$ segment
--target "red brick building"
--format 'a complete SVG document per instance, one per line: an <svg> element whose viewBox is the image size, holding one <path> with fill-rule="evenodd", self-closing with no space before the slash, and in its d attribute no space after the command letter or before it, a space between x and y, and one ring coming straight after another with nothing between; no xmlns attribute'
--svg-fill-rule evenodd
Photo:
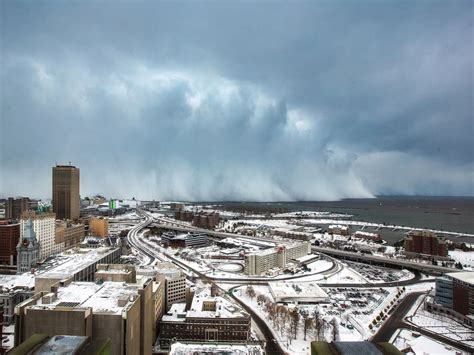
<svg viewBox="0 0 474 355"><path fill-rule="evenodd" d="M0 220L0 264L5 265L16 265L17 254L16 247L19 241L20 233L20 224L6 219L2 219L4 220Z"/></svg>
<svg viewBox="0 0 474 355"><path fill-rule="evenodd" d="M405 253L408 257L421 257L425 256L440 257L448 257L448 251L446 243L443 239L441 239L435 234L429 231L422 230L420 231L410 232L404 241Z"/></svg>

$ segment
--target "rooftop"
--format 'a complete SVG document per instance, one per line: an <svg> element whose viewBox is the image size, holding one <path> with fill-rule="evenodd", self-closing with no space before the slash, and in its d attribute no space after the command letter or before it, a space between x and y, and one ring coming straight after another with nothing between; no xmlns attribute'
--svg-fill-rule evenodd
<svg viewBox="0 0 474 355"><path fill-rule="evenodd" d="M171 347L169 355L179 355L198 354L217 355L224 354L247 355L263 355L264 353L263 349L258 345L230 344L196 344L174 343Z"/></svg>
<svg viewBox="0 0 474 355"><path fill-rule="evenodd" d="M458 280L474 285L474 271L466 271L464 272L460 272L448 273L447 275Z"/></svg>
<svg viewBox="0 0 474 355"><path fill-rule="evenodd" d="M129 284L121 282L105 282L100 284L91 282L74 282L64 287L60 287L56 294L50 293L43 297L38 299L36 305L29 306L32 309L56 309L56 307L86 308L91 307L94 313L100 313L121 314L122 311L134 303L138 296L138 289L143 287L138 284Z"/></svg>
<svg viewBox="0 0 474 355"><path fill-rule="evenodd" d="M61 279L66 278L93 264L105 256L115 251L116 248L100 247L98 248L83 248L71 250L63 253L60 256L66 257L66 260L58 265L38 274L36 278L44 278Z"/></svg>
<svg viewBox="0 0 474 355"><path fill-rule="evenodd" d="M279 299L284 298L296 298L301 299L301 298L313 300L318 301L329 299L327 293L322 290L316 283L294 282L273 282L269 284L271 292L273 296Z"/></svg>
<svg viewBox="0 0 474 355"><path fill-rule="evenodd" d="M244 317L249 315L236 305L228 301L224 298L219 296L215 297L210 296L210 289L205 289L200 292L197 292L194 297L190 308L187 313L187 317L194 317L217 318L231 318ZM203 310L206 302L215 303L215 310Z"/></svg>
<svg viewBox="0 0 474 355"><path fill-rule="evenodd" d="M20 288L29 289L33 289L35 285L34 275L30 273L26 273L18 275L0 275L0 289L5 292L5 291L9 291Z"/></svg>

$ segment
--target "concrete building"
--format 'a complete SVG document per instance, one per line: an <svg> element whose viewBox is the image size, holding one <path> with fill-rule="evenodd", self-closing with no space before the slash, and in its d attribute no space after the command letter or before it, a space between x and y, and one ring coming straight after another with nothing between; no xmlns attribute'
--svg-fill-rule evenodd
<svg viewBox="0 0 474 355"><path fill-rule="evenodd" d="M66 283L62 286L54 285L49 292L42 292L19 304L15 309L16 322L15 327L15 346L34 334L45 334L51 336L58 334L77 336L90 336L93 340L110 338L111 344L111 353L120 355L125 354L151 354L153 344L152 331L152 325L151 284L149 278L145 283L129 284L121 282L105 282L101 283L85 282L76 282Z"/></svg>
<svg viewBox="0 0 474 355"><path fill-rule="evenodd" d="M38 201L35 200L31 200L27 197L19 197L17 198L9 197L5 204L5 218L10 219L17 219L21 218L22 213L28 210L36 210L38 206Z"/></svg>
<svg viewBox="0 0 474 355"><path fill-rule="evenodd" d="M50 290L51 286L60 281L70 280L79 281L94 281L96 269L98 264L112 264L116 263L120 260L121 250L118 248L99 247L94 249L82 248L78 248L67 251L61 254L66 259L58 265L36 275L35 280L35 292L45 292Z"/></svg>
<svg viewBox="0 0 474 355"><path fill-rule="evenodd" d="M180 248L197 247L202 247L208 245L208 238L206 234L202 233L191 233L181 234L177 235L171 232L164 232L161 237L162 244L166 247Z"/></svg>
<svg viewBox="0 0 474 355"><path fill-rule="evenodd" d="M293 259L297 259L307 255L311 252L311 246L309 242L297 242L293 243L289 243L281 244L275 247L251 253L244 256L245 267L244 270L247 275L262 275L274 268L283 268Z"/></svg>
<svg viewBox="0 0 474 355"><path fill-rule="evenodd" d="M407 257L419 257L441 259L449 259L448 254L447 246L445 241L432 232L424 230L409 232L405 239L404 244L405 251L404 252Z"/></svg>
<svg viewBox="0 0 474 355"><path fill-rule="evenodd" d="M154 317L155 321L153 325L153 332L155 339L158 334L158 324L162 317L165 309L165 281L159 275L154 267L141 267L136 270L138 277L151 277L153 280L152 291L152 295L154 307Z"/></svg>
<svg viewBox="0 0 474 355"><path fill-rule="evenodd" d="M166 262L158 263L154 266L154 269L157 274L156 279L164 283L165 299L165 309L168 310L173 304L178 303L186 303L186 278L180 269L176 268L172 263Z"/></svg>
<svg viewBox="0 0 474 355"><path fill-rule="evenodd" d="M109 233L108 229L109 223L108 219L106 218L91 218L89 222L89 233L91 236L102 237L108 237Z"/></svg>
<svg viewBox="0 0 474 355"><path fill-rule="evenodd" d="M17 264L17 252L16 247L19 241L20 235L20 224L6 219L4 220L0 220L0 264L3 265L12 265L12 266Z"/></svg>
<svg viewBox="0 0 474 355"><path fill-rule="evenodd" d="M70 221L63 221L57 220L55 224L55 250L59 250L61 252L68 250L77 246L84 240L85 236L85 228L84 224L80 223L73 223Z"/></svg>
<svg viewBox="0 0 474 355"><path fill-rule="evenodd" d="M250 332L250 324L251 320L250 315L234 304L221 297L211 297L209 288L197 293L193 299L190 309L186 311L186 303L180 303L174 304L168 312L164 315L160 324L159 345L164 349L168 348L173 340L188 342L210 342L214 343L227 342L245 343L249 340Z"/></svg>
<svg viewBox="0 0 474 355"><path fill-rule="evenodd" d="M34 334L9 352L9 355L40 355L51 354L86 355L111 355L111 341L108 339L100 339L92 340L92 338L88 336L78 336L60 335L50 336L43 334Z"/></svg>
<svg viewBox="0 0 474 355"><path fill-rule="evenodd" d="M52 168L52 199L53 211L55 212L58 219L67 219L74 220L79 218L80 214L80 170L74 166L68 165L58 165Z"/></svg>
<svg viewBox="0 0 474 355"><path fill-rule="evenodd" d="M470 327L474 327L474 271L467 271L465 272L460 272L450 273L436 279L436 285L434 302L425 302L425 308L430 311L436 312L450 316Z"/></svg>
<svg viewBox="0 0 474 355"><path fill-rule="evenodd" d="M28 272L32 270L32 268L36 266L39 259L40 251L40 246L37 239L35 232L33 228L33 223L31 219L28 219L25 224L22 235L16 247L17 251L17 272Z"/></svg>
<svg viewBox="0 0 474 355"><path fill-rule="evenodd" d="M11 325L14 321L14 307L18 304L31 297L34 295L34 275L30 273L23 273L25 274L9 275L0 275L0 305L3 305L4 312L3 313L3 323L6 325Z"/></svg>
<svg viewBox="0 0 474 355"><path fill-rule="evenodd" d="M33 228L40 246L39 258L44 259L50 256L61 252L61 244L56 244L55 235L55 223L56 217L54 213L48 212L39 213L34 211L27 211L22 214L20 222L20 238L23 238L23 233L26 222L31 219L33 223Z"/></svg>

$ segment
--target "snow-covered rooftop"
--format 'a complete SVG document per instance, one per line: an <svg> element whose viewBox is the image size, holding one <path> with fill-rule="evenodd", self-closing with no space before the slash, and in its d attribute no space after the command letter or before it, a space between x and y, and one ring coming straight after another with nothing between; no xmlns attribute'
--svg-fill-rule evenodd
<svg viewBox="0 0 474 355"><path fill-rule="evenodd" d="M210 296L210 289L205 289L200 292L195 294L190 308L187 313L187 317L196 317L217 318L215 317L224 318L233 318L246 316L249 315L239 307L230 302L224 298L219 296L214 297ZM207 307L211 305L213 306L211 308Z"/></svg>
<svg viewBox="0 0 474 355"><path fill-rule="evenodd" d="M30 273L26 273L18 275L0 275L0 288L4 291L9 291L17 288L32 289L35 287L34 275Z"/></svg>
<svg viewBox="0 0 474 355"><path fill-rule="evenodd" d="M306 302L328 302L329 298L328 294L321 289L316 283L298 282L300 283L292 282L273 282L268 284L272 295L277 302L287 301Z"/></svg>
<svg viewBox="0 0 474 355"><path fill-rule="evenodd" d="M263 355L264 353L262 348L258 345L224 344L194 344L174 343L171 347L169 355L179 355L198 354L217 355L223 354L246 355Z"/></svg>
<svg viewBox="0 0 474 355"><path fill-rule="evenodd" d="M108 247L100 247L98 248L81 248L62 253L60 256L65 256L67 259L60 264L52 268L37 275L38 278L48 278L57 279L66 278L76 273L90 265L98 261L102 258L116 250Z"/></svg>
<svg viewBox="0 0 474 355"><path fill-rule="evenodd" d="M138 290L143 286L136 284L129 284L121 282L105 282L100 284L91 282L74 282L64 287L60 287L55 297L53 293L46 295L51 297L45 297L38 299L36 305L31 306L32 309L54 309L62 306L67 303L69 307L92 308L95 313L104 313L119 314L136 300L138 295Z"/></svg>
<svg viewBox="0 0 474 355"><path fill-rule="evenodd" d="M464 272L460 272L448 273L447 275L451 277L466 283L470 284L474 284L474 271L466 271Z"/></svg>

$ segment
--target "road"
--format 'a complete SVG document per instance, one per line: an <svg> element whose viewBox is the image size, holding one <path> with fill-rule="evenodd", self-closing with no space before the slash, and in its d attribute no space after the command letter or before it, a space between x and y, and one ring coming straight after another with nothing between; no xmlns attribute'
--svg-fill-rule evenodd
<svg viewBox="0 0 474 355"><path fill-rule="evenodd" d="M449 272L455 272L455 269L428 264L424 264L398 259L394 259L370 255L366 255L345 251L327 248L317 247L313 246L311 250L331 256L356 259L361 262L370 263L376 263L416 270L426 273L443 274ZM196 232L203 233L223 239L228 238L235 238L250 237L240 234L216 231L184 225L183 222L162 218L154 218L157 223L153 224L158 228L175 230L185 232ZM269 242L269 239L251 236L252 239Z"/></svg>
<svg viewBox="0 0 474 355"><path fill-rule="evenodd" d="M266 354L282 355L286 354L275 339L267 323L262 319L250 308L233 295L233 291L227 293L227 295L236 301L251 317L258 326L265 338L265 348ZM140 240L137 235L140 230L151 224L152 219L149 215L142 214L146 218L136 226L130 230L127 236L128 242L137 250L149 259L148 264L151 264L156 258L160 259L159 255L155 255L152 251L148 250ZM171 256L167 255L174 263L183 268L189 269L189 266ZM209 279L206 275L196 270L192 271L202 279ZM242 285L238 285L237 287Z"/></svg>
<svg viewBox="0 0 474 355"><path fill-rule="evenodd" d="M373 336L372 341L377 342L389 342L394 333L399 329L409 329L410 331L414 331L440 342L467 352L470 353L474 353L474 348L464 343L456 341L436 333L434 333L423 328L415 325L404 320L409 310L419 297L425 293L423 292L415 292L407 295L400 303L392 314L386 321L376 334Z"/></svg>

